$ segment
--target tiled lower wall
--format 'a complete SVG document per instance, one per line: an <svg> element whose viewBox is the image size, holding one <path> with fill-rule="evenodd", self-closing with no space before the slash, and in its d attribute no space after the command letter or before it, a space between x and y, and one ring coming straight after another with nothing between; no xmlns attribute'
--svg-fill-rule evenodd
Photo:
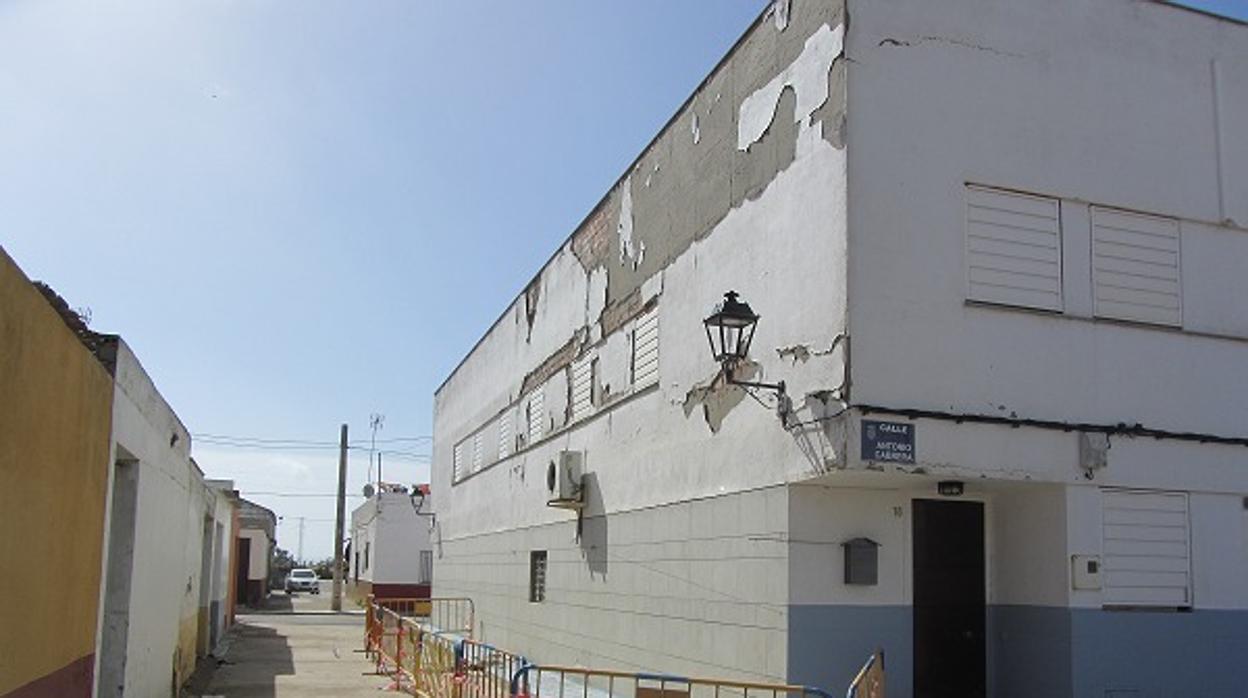
<svg viewBox="0 0 1248 698"><path fill-rule="evenodd" d="M1248 610L1197 610L1189 612L1110 611L1021 605L996 605L987 608L987 666L990 695L1017 698L1096 698L1193 696L1227 698L1248 696ZM912 696L912 609L908 606L806 605L789 608L789 682L821 686L837 694L844 689L871 652L878 647L885 649L888 696Z"/></svg>
<svg viewBox="0 0 1248 698"><path fill-rule="evenodd" d="M572 513L556 522L459 539L446 535L434 565L434 587L438 596L467 596L475 599L479 638L539 662L765 681L784 681L787 619L787 500L783 487L584 518L578 538L576 518ZM535 604L528 599L530 551L547 550L546 600Z"/></svg>

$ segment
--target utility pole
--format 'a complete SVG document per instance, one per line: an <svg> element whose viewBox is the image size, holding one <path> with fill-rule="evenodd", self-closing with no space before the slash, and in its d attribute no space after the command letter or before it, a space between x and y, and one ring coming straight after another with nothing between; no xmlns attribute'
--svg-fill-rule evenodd
<svg viewBox="0 0 1248 698"><path fill-rule="evenodd" d="M370 416L370 428L372 432L370 447L370 479L371 477L372 459L375 452L378 458L377 465L377 479L378 491L382 482L381 473L380 453L376 452L376 434L378 430L384 427L385 415L378 413L372 413Z"/></svg>
<svg viewBox="0 0 1248 698"><path fill-rule="evenodd" d="M348 435L348 427L345 423L341 425L338 481L334 549L334 559L331 607L332 611L342 611L342 591L343 549L345 506Z"/></svg>
<svg viewBox="0 0 1248 698"><path fill-rule="evenodd" d="M305 517L297 517L299 522L298 535L298 545L297 560L298 564L302 564L304 560L303 551L304 550L303 546L305 522Z"/></svg>

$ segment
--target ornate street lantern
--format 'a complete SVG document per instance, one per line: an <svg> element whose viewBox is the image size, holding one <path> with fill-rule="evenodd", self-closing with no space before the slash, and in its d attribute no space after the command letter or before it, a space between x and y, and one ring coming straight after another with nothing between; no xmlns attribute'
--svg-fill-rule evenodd
<svg viewBox="0 0 1248 698"><path fill-rule="evenodd" d="M734 291L730 291L725 294L723 302L716 306L715 311L703 321L705 330L714 360L729 370L737 363L746 360L759 316L753 312L748 304L739 300L739 295Z"/></svg>
<svg viewBox="0 0 1248 698"><path fill-rule="evenodd" d="M741 300L735 290L725 293L724 299L703 322L714 360L720 364L727 383L747 388L758 388L776 391L778 400L777 408L783 420L787 420L788 404L784 382L770 383L737 380L734 375L735 367L747 359L750 346L760 316L753 312L749 305Z"/></svg>

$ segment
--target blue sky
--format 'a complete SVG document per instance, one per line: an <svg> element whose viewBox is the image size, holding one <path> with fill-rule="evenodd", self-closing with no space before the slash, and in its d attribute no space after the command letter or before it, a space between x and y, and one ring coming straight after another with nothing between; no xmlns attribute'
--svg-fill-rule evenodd
<svg viewBox="0 0 1248 698"><path fill-rule="evenodd" d="M192 433L331 442L345 420L355 439L366 438L369 413L386 414L381 440L429 435L433 390L764 7L764 0L585 2L465 2L115 1L11 0L0 7L0 242L32 278L48 281L74 306L91 308L93 328L123 335ZM194 456L209 476L233 478L244 492L329 493L335 488L335 453L316 444L264 444L262 449L229 448L197 438ZM305 516L305 557L321 557L331 551L332 498L252 496L284 516L278 544L296 549L296 516ZM387 442L386 480L426 481L427 441ZM1248 0L1211 0L1193 4L1248 20ZM358 493L369 465L367 453L355 452L349 491Z"/></svg>
<svg viewBox="0 0 1248 698"><path fill-rule="evenodd" d="M122 334L191 432L333 442L342 421L364 439L371 412L387 415L379 439L429 435L434 389L762 9L760 0L724 0L702 4L653 0L626 3L408 2L78 2L19 0L0 4L0 240L29 276L50 282L73 306L90 307L94 329ZM194 456L209 476L234 478L245 492L333 492L336 474L333 448L227 449L196 438ZM305 556L319 556L331 550L332 498L252 497L288 517L306 516ZM427 465L396 453L385 458L387 480L426 481ZM367 453L353 453L351 492L359 492L369 466ZM283 522L280 544L295 549L297 525ZM394 442L391 450L428 453L428 442Z"/></svg>

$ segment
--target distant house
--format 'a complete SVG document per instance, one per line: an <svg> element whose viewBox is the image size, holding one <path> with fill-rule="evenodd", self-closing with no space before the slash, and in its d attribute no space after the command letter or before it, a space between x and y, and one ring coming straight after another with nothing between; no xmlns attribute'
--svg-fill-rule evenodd
<svg viewBox="0 0 1248 698"><path fill-rule="evenodd" d="M276 516L271 510L244 499L239 499L238 535L234 544L238 562L235 568L235 578L236 598L244 605L257 606L270 592L269 575L275 544Z"/></svg>
<svg viewBox="0 0 1248 698"><path fill-rule="evenodd" d="M348 593L355 598L363 598L370 594L380 598L428 598L431 593L433 551L427 512L431 511L430 489L428 484L417 485L409 491L406 486L382 482L375 492L352 512L351 543L348 561L350 568Z"/></svg>
<svg viewBox="0 0 1248 698"><path fill-rule="evenodd" d="M228 627L234 623L237 591L232 581L235 577L235 569L238 564L237 556L233 555L239 530L238 514L240 497L233 481L208 479L205 484L216 493L215 502L213 540L213 550L219 550L225 557L225 564L214 570L207 594L202 597L201 612L207 612L207 629L201 621L201 638L205 637L209 648L215 647L220 637Z"/></svg>

